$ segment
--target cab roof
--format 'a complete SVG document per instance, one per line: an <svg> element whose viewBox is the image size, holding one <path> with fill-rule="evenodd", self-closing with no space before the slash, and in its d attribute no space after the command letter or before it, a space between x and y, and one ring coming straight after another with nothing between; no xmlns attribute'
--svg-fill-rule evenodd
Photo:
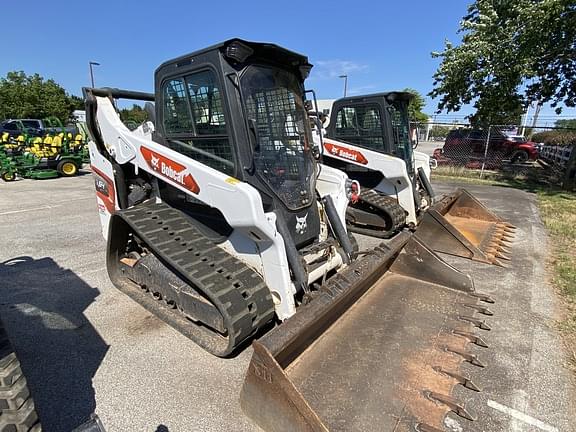
<svg viewBox="0 0 576 432"><path fill-rule="evenodd" d="M237 38L233 38L200 50L195 51L190 53L167 61L161 64L156 70L157 72L166 67L176 64L189 63L194 57L211 52L216 51L225 52L227 48L236 43L241 44L249 48L253 51L247 58L253 57L269 59L274 62L289 64L296 67L301 66L312 66L308 61L307 57L298 53L289 50L272 43L256 42L248 41Z"/></svg>
<svg viewBox="0 0 576 432"><path fill-rule="evenodd" d="M385 99L389 103L390 103L396 100L403 100L408 102L413 99L414 95L412 93L403 91L389 91L356 96L350 96L338 99L337 103L348 102L356 103L361 102L365 102L368 100L381 99Z"/></svg>

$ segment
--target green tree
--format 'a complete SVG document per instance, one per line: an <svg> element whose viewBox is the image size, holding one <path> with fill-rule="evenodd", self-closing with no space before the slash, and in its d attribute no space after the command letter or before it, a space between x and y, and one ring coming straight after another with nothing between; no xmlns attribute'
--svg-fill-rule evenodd
<svg viewBox="0 0 576 432"><path fill-rule="evenodd" d="M22 71L8 72L6 78L0 78L0 118L44 118L53 116L58 118L65 123L69 118L75 103L61 86L51 79L46 80L38 74L27 75Z"/></svg>
<svg viewBox="0 0 576 432"><path fill-rule="evenodd" d="M422 112L423 107L424 109L425 102L424 97L416 90L411 88L407 88L402 91L410 93L415 97L409 102L408 110L409 118L411 122L424 123L428 120L428 115Z"/></svg>
<svg viewBox="0 0 576 432"><path fill-rule="evenodd" d="M576 129L576 119L560 119L555 122L555 126L561 128L565 128Z"/></svg>
<svg viewBox="0 0 576 432"><path fill-rule="evenodd" d="M559 129L561 130L553 130L541 132L533 134L531 140L535 142L540 142L551 145L576 145L576 131L565 130Z"/></svg>
<svg viewBox="0 0 576 432"><path fill-rule="evenodd" d="M85 103L83 98L74 95L70 95L69 98L70 107L71 111L78 110L85 110Z"/></svg>
<svg viewBox="0 0 576 432"><path fill-rule="evenodd" d="M139 125L146 121L148 118L146 111L139 105L133 104L131 108L125 108L120 110L120 116L122 121L126 123L127 122L133 122Z"/></svg>
<svg viewBox="0 0 576 432"><path fill-rule="evenodd" d="M522 111L530 102L551 103L557 112L561 111L560 103L573 108L576 104L576 61L576 3L572 0L477 0L468 8L468 12L461 22L459 32L463 34L461 45L455 45L447 40L443 52L435 52L431 55L442 60L434 78L434 87L429 96L440 98L438 105L438 110L457 111L465 104L473 104L477 111L469 119L477 125L518 123Z"/></svg>
<svg viewBox="0 0 576 432"><path fill-rule="evenodd" d="M442 140L446 138L448 134L453 128L449 126L438 125L434 125L430 130L429 135L429 137L433 138L437 140Z"/></svg>

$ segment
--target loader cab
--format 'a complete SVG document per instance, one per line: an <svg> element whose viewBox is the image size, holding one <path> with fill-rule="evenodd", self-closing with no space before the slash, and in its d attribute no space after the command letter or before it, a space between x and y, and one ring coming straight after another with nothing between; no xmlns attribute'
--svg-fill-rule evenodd
<svg viewBox="0 0 576 432"><path fill-rule="evenodd" d="M239 180L249 183L260 192L265 211L273 211L277 216L277 222L293 239L296 246L308 244L318 237L320 222L315 196L316 164L312 151L312 139L310 126L304 104L304 81L312 67L306 57L272 44L247 42L239 39L233 39L200 51L172 60L161 65L155 72L156 114L156 130L154 140L229 176L232 182Z"/></svg>
<svg viewBox="0 0 576 432"><path fill-rule="evenodd" d="M413 96L407 92L387 92L363 96L342 98L335 101L332 108L331 119L326 131L326 136L335 140L349 143L353 145L397 157L405 161L410 176L414 176L414 159L410 137L410 127L408 113L408 105Z"/></svg>

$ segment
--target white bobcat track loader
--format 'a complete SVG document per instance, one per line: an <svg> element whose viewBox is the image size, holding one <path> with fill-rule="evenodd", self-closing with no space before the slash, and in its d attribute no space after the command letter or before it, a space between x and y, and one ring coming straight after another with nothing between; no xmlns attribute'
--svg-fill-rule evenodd
<svg viewBox="0 0 576 432"><path fill-rule="evenodd" d="M339 99L334 102L329 123L324 130L319 120L314 122L323 137L323 163L346 172L350 178L359 181L363 191L358 201L351 203L347 212L348 229L354 232L382 238L391 238L404 227L416 228L416 235L434 250L491 264L503 265L500 259L509 260L505 243L511 240L514 227L501 219L463 189L434 203L435 195L430 181L431 173L430 156L413 150L408 112L408 104L413 96L407 92L388 92ZM320 146L319 133L313 135Z"/></svg>
<svg viewBox="0 0 576 432"><path fill-rule="evenodd" d="M478 316L489 312L481 303L493 300L475 292L472 279L444 262L410 232L403 232L386 245L358 254L346 231L345 215L349 200L356 198L353 184L343 172L317 163L304 99L304 81L311 67L306 57L274 45L234 39L166 62L155 71L155 94L113 89L84 88L90 135L90 155L103 231L107 241L107 269L115 286L212 354L229 357L259 334L241 396L243 411L267 431L366 430L367 423L393 427L394 416L403 416L407 427L442 428L444 416L451 410L471 422L474 416L451 395L455 384L468 382L460 370L461 362L476 359L470 343L483 339L472 330L486 331L488 327ZM131 132L121 123L114 100L121 98L155 102L151 122ZM407 361L418 366L425 373L406 369ZM374 378L374 387L366 386L367 378Z"/></svg>

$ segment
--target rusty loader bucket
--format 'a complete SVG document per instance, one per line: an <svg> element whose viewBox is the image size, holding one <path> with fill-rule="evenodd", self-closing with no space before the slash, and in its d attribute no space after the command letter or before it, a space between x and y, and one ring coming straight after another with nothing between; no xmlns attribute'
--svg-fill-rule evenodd
<svg viewBox="0 0 576 432"><path fill-rule="evenodd" d="M504 266L500 260L509 260L510 251L507 247L512 240L515 227L505 221L489 210L466 190L460 189L455 192L444 197L426 212L417 228L416 234L419 239L434 251L462 257L486 263Z"/></svg>
<svg viewBox="0 0 576 432"><path fill-rule="evenodd" d="M480 332L488 330L488 325L479 317L491 314L484 303L492 301L489 297L475 293L471 278L447 264L412 234L403 232L386 246L382 245L359 259L327 282L310 303L301 307L298 313L253 344L254 352L241 393L241 404L243 411L265 431L419 431L426 432L443 431L445 415L451 411L462 418L462 422L472 422L476 418L474 412L454 397L453 388L461 384L471 392L480 391L469 376L465 376L461 370L461 362L467 361L478 367L484 367L481 361L470 349L471 344L486 346Z"/></svg>

